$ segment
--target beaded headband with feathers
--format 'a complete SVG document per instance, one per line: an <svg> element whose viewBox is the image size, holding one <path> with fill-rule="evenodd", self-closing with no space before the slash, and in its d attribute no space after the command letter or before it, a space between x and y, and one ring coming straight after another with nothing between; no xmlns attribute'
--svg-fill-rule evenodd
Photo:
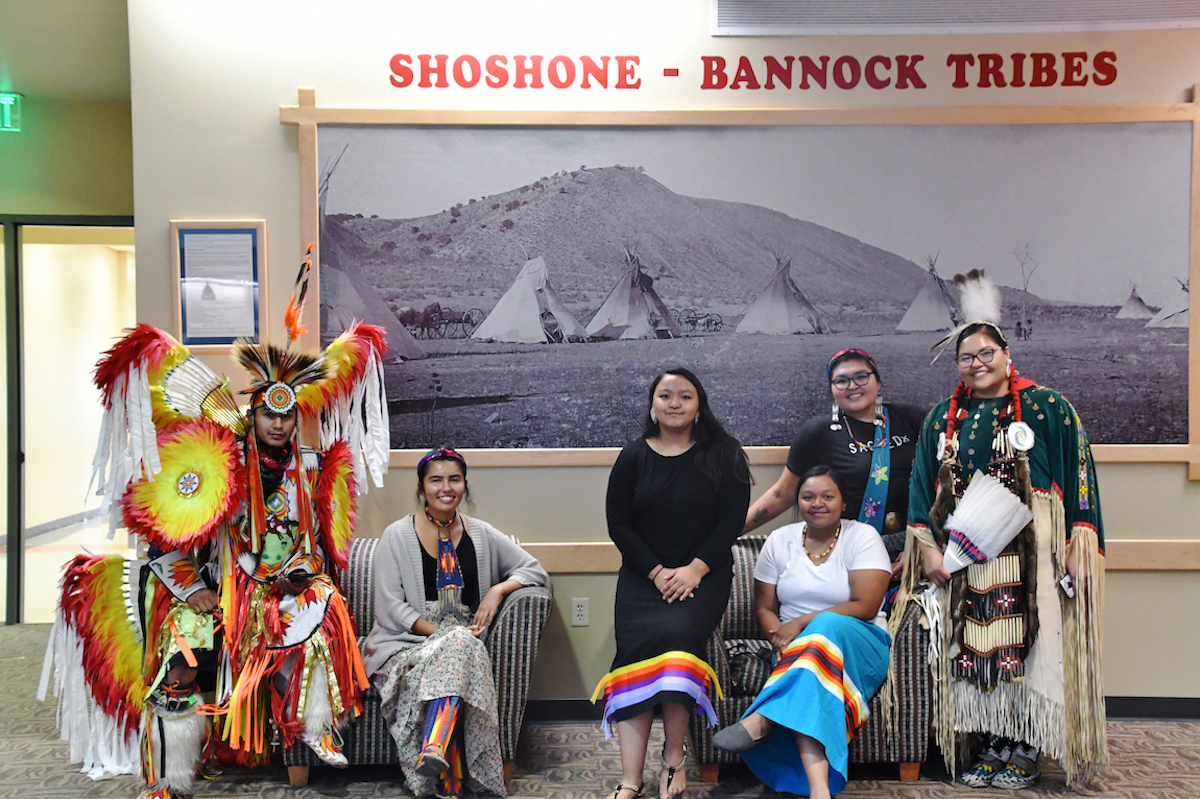
<svg viewBox="0 0 1200 799"><path fill-rule="evenodd" d="M252 395L251 409L266 405L273 413L287 413L296 405L296 391L303 386L323 379L326 374L326 367L323 357L290 350L272 344L239 340L234 348L234 356L239 364L251 374L251 384L240 393Z"/></svg>
<svg viewBox="0 0 1200 799"><path fill-rule="evenodd" d="M293 291L284 316L285 328L288 335L288 348L241 338L234 345L233 354L236 361L251 374L251 385L240 393L251 395L250 410L265 406L273 413L282 414L289 412L296 406L298 390L306 385L322 380L327 373L323 356L291 351L290 346L308 329L301 323L311 268L311 255L314 245L309 244L296 278Z"/></svg>

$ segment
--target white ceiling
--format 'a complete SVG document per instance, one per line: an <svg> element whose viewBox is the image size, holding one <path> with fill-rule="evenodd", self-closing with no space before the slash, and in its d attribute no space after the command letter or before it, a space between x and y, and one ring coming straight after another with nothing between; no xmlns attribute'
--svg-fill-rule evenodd
<svg viewBox="0 0 1200 799"><path fill-rule="evenodd" d="M962 34L989 32L1024 32L1168 29L1183 27L1200 27L1200 0L711 0L711 34L716 36L795 35L882 35L911 33Z"/></svg>
<svg viewBox="0 0 1200 799"><path fill-rule="evenodd" d="M17 91L29 97L89 99L128 99L130 95L128 28L125 0L0 0L0 91Z"/></svg>

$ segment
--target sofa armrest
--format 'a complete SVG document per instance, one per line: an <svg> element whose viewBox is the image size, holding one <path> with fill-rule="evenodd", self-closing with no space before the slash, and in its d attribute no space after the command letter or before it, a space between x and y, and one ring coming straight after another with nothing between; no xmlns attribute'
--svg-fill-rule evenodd
<svg viewBox="0 0 1200 799"><path fill-rule="evenodd" d="M897 749L895 759L900 762L923 762L928 749L930 728L932 723L932 680L928 663L928 653L930 634L924 623L923 614L917 602L910 602L906 608L893 643L893 678L895 693L895 706L893 712L893 720Z"/></svg>
<svg viewBox="0 0 1200 799"><path fill-rule="evenodd" d="M724 693L728 694L732 687L732 674L725 646L725 642L720 635L720 627L708 639L705 650L705 659L713 670L717 678L718 683ZM711 698L716 699L715 691Z"/></svg>
<svg viewBox="0 0 1200 799"><path fill-rule="evenodd" d="M502 759L507 763L515 758L530 682L530 675L537 656L541 636L553 606L553 595L550 587L525 587L509 594L503 602L489 631L485 642L491 660L497 695L497 709L499 720Z"/></svg>

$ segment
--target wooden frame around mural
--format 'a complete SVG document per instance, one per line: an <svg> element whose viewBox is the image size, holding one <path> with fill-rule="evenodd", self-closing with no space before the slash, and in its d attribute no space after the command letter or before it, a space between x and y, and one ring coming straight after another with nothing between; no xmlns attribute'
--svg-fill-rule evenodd
<svg viewBox="0 0 1200 799"><path fill-rule="evenodd" d="M184 300L182 287L183 269L180 235L208 231L245 231L254 233L255 287L254 311L258 338L265 338L268 330L268 273L266 251L266 220L169 220L169 243L172 273L172 286L173 334L195 354L228 354L236 337L231 336L227 342L209 343L189 341L185 340L184 321Z"/></svg>
<svg viewBox="0 0 1200 799"><path fill-rule="evenodd" d="M359 125L624 126L810 126L1090 124L1144 122L1191 122L1193 133L1189 267L1190 278L1195 280L1200 270L1200 192L1200 105L1193 103L1149 105L961 107L914 108L689 110L679 111L473 111L318 107L315 89L300 89L298 105L280 107L280 124L297 125L300 180L301 243L317 242L310 291L320 291L317 128L322 124ZM1189 480L1200 481L1200 388L1200 327L1189 313L1188 444L1097 444L1093 446L1095 460L1104 463L1186 463ZM477 466L611 466L619 450L615 448L587 448L579 449L483 449L471 451L471 464ZM779 465L786 463L787 447L747 447L752 464ZM422 453L411 450L392 450L390 463L393 467L414 468ZM319 345L315 330L304 343L312 349Z"/></svg>

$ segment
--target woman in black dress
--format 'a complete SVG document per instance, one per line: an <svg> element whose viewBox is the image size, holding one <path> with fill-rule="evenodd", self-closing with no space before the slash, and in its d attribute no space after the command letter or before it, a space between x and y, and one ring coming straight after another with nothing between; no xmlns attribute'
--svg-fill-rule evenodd
<svg viewBox="0 0 1200 799"><path fill-rule="evenodd" d="M678 367L660 374L652 383L643 435L622 450L609 477L606 506L609 533L622 555L615 601L616 654L611 672L602 679L593 700L603 694L606 729L616 726L622 761L622 780L609 799L634 799L642 794L646 749L654 707L661 704L665 737L659 795L665 799L679 796L685 788L684 744L690 712L703 712L714 727L717 721L708 695L716 677L703 658L706 641L719 622L727 605L732 578L731 545L741 532L749 503L750 473L742 446L716 421L701 383L690 371Z"/></svg>

